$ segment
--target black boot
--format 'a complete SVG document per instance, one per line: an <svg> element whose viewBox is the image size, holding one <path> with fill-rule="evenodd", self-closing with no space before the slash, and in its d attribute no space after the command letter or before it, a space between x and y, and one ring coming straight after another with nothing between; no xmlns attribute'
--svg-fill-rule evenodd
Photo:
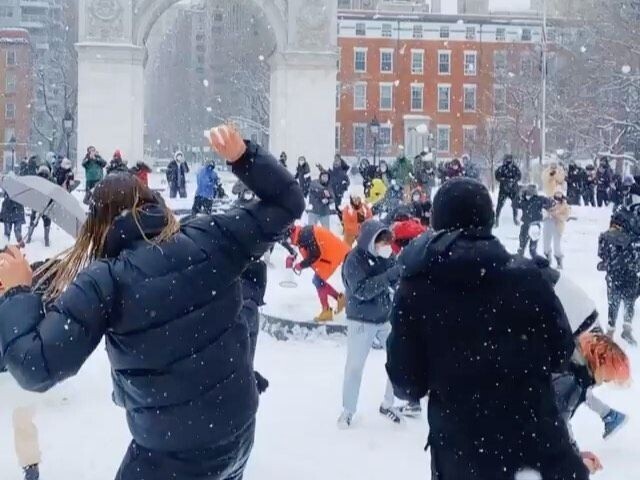
<svg viewBox="0 0 640 480"><path fill-rule="evenodd" d="M39 469L38 464L34 464L23 468L24 474L24 480L39 480Z"/></svg>
<svg viewBox="0 0 640 480"><path fill-rule="evenodd" d="M51 227L49 226L45 226L44 228L44 232L45 246L48 247L50 246L50 231Z"/></svg>

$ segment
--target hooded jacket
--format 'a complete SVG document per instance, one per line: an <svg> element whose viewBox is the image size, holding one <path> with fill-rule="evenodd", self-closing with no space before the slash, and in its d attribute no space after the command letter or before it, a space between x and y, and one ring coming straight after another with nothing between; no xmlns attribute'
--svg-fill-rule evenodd
<svg viewBox="0 0 640 480"><path fill-rule="evenodd" d="M213 164L207 164L201 168L197 175L197 187L195 195L211 200L217 197L217 189L219 181L219 178L216 172Z"/></svg>
<svg viewBox="0 0 640 480"><path fill-rule="evenodd" d="M85 177L88 182L97 182L103 179L104 173L103 169L107 166L107 163L100 155L96 154L92 159L87 152L87 154L82 162L82 165L85 170Z"/></svg>
<svg viewBox="0 0 640 480"><path fill-rule="evenodd" d="M177 189L184 188L186 185L186 174L189 173L189 168L181 152L177 151L174 156L174 159L168 164L166 174L167 181L170 187ZM177 156L182 155L183 159L181 162L177 162Z"/></svg>
<svg viewBox="0 0 640 480"><path fill-rule="evenodd" d="M431 447L435 479L513 480L517 472L525 467L538 470L545 479L587 479L588 475L580 457L573 449L566 426L560 417L551 385L551 372L565 371L575 345L567 319L550 283L535 263L510 255L488 229L441 232L433 236L425 234L407 246L400 257L403 273L391 313L392 333L388 342L387 371L399 397L416 400L429 393L429 443Z"/></svg>
<svg viewBox="0 0 640 480"><path fill-rule="evenodd" d="M386 259L376 255L374 241L379 234L386 231L390 232L389 228L379 221L375 220L368 220L363 225L355 248L346 257L342 271L342 276L347 301L346 312L347 318L367 323L381 324L387 321L391 306L391 288L395 286L400 276L400 270L394 258Z"/></svg>
<svg viewBox="0 0 640 480"><path fill-rule="evenodd" d="M106 238L105 255L81 271L45 315L40 296L23 287L11 289L0 301L0 351L9 370L24 389L41 392L74 375L104 338L111 367L115 403L126 410L129 427L135 441L147 449L172 452L206 448L227 441L254 420L257 404L257 393L249 352L247 327L238 317L242 303L240 276L247 266L266 251L288 225L303 213L304 201L299 187L290 174L262 149L249 142L246 154L232 166L235 174L258 193L262 201L215 216L204 216L185 222L175 236L160 245L150 245L143 236L154 239L168 221L155 203L144 206L137 223L130 212L125 212L114 220Z"/></svg>

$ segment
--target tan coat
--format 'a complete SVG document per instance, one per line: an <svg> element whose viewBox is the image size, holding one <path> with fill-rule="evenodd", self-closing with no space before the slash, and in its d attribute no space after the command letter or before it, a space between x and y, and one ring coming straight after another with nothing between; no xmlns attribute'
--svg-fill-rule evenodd
<svg viewBox="0 0 640 480"><path fill-rule="evenodd" d="M562 167L557 166L555 175L551 175L551 169L552 168L548 167L543 170L542 176L543 190L546 196L551 197L558 191L562 191L566 193L566 173Z"/></svg>
<svg viewBox="0 0 640 480"><path fill-rule="evenodd" d="M560 234L563 234L567 222L570 216L571 212L571 208L566 201L556 202L554 206L548 210L549 218L553 219Z"/></svg>

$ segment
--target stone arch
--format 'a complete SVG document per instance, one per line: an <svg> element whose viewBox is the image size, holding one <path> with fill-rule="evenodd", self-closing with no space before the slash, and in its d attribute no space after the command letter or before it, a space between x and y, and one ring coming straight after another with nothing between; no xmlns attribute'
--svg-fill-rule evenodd
<svg viewBox="0 0 640 480"><path fill-rule="evenodd" d="M144 46L153 27L162 14L181 0L140 0L135 8L136 14L134 18L132 36L132 44L139 46ZM286 50L288 41L287 26L283 13L273 0L252 0L257 6L263 10L267 19L270 24L276 40L277 49L280 51Z"/></svg>

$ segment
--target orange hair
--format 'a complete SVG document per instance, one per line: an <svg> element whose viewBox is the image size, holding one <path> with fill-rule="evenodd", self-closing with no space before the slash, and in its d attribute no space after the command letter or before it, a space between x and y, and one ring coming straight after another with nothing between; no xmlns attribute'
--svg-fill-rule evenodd
<svg viewBox="0 0 640 480"><path fill-rule="evenodd" d="M618 384L623 384L629 381L630 377L630 366L628 358L624 351L610 338L606 335L598 333L584 333L579 338L578 342L582 353L597 383L610 382L614 382Z"/></svg>

